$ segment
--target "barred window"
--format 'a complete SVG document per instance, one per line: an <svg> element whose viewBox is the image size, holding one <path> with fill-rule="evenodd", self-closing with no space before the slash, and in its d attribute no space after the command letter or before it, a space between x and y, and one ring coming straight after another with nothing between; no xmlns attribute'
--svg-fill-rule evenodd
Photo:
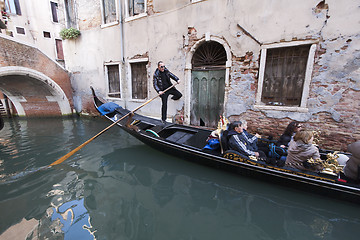
<svg viewBox="0 0 360 240"><path fill-rule="evenodd" d="M261 101L267 105L292 106L300 106L305 78L306 69L310 47L310 45L304 45L302 46L298 46L268 49L267 51L262 93Z"/></svg>

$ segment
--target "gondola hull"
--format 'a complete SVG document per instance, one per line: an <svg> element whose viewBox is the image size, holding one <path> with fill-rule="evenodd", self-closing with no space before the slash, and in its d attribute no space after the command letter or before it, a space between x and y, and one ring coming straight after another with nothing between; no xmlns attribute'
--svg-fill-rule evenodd
<svg viewBox="0 0 360 240"><path fill-rule="evenodd" d="M278 167L262 162L254 161L240 154L236 154L228 153L225 158L221 153L214 153L203 151L207 137L212 132L209 130L176 124L167 123L163 124L161 121L151 118L135 114L132 119L132 125L126 117L118 123L118 126L145 144L164 153L184 159L188 161L205 165L232 172L243 176L252 177L280 185L289 187L294 190L303 190L317 194L356 203L360 203L360 186L355 184L349 184L338 179L337 176L332 176L325 174L318 174ZM113 123L130 112L125 109L120 108L113 112L104 116ZM97 108L104 103L98 99L93 90L95 107Z"/></svg>

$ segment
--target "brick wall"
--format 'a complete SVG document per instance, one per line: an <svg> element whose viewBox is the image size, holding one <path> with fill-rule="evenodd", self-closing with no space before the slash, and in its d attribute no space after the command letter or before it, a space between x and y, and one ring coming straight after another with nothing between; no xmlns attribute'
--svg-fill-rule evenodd
<svg viewBox="0 0 360 240"><path fill-rule="evenodd" d="M72 88L69 73L43 53L36 48L14 41L0 37L0 67L6 67L11 66L28 68L44 74L55 82L64 92L70 104L71 108L73 108L72 97ZM21 103L24 108L26 115L29 116L61 115L60 108L56 102L48 102L45 96L37 98L31 97L38 94L35 92L28 92L29 96L24 96L28 102L24 103ZM50 82L45 84L51 85L53 83ZM4 86L5 90L6 86Z"/></svg>

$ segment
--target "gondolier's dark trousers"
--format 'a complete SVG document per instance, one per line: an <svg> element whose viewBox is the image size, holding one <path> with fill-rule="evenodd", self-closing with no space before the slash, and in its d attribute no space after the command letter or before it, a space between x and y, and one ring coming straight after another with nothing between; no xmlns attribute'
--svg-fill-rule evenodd
<svg viewBox="0 0 360 240"><path fill-rule="evenodd" d="M173 87L160 96L162 100L162 120L165 121L167 117L167 102L169 94L174 96L170 99L176 100L180 99L182 96L182 95L175 87Z"/></svg>

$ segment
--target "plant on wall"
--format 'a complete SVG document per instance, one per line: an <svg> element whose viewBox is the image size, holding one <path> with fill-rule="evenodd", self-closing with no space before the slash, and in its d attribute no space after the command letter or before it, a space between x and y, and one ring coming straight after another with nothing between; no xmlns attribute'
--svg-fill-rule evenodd
<svg viewBox="0 0 360 240"><path fill-rule="evenodd" d="M5 9L2 9L1 12L2 17L4 18L8 18L9 20L10 17L8 13L7 13Z"/></svg>
<svg viewBox="0 0 360 240"><path fill-rule="evenodd" d="M71 27L72 28L63 29L60 31L60 35L62 39L75 39L80 36L80 31L76 29Z"/></svg>

